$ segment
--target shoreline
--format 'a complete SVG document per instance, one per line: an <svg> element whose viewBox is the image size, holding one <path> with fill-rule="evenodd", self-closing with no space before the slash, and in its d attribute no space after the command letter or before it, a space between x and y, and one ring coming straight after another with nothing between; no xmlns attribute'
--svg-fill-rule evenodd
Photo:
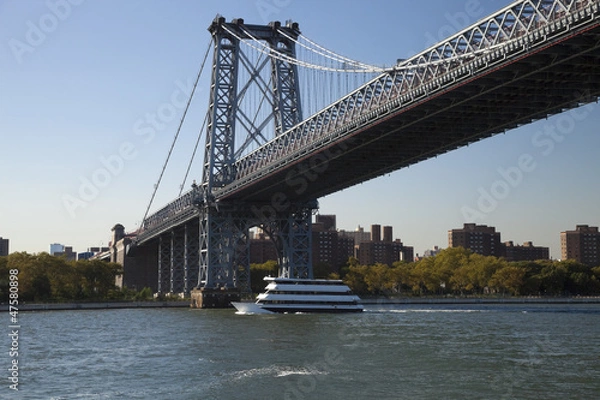
<svg viewBox="0 0 600 400"><path fill-rule="evenodd" d="M135 302L101 302L79 303L45 303L19 304L18 311L55 311L78 310L94 310L117 309L148 308L177 308L190 307L190 301L137 301ZM2 311L8 311L10 307L6 304L2 304L1 307Z"/></svg>
<svg viewBox="0 0 600 400"><path fill-rule="evenodd" d="M361 299L364 305L391 304L600 304L600 297L568 297L560 298L526 297L520 298L517 297L513 298L395 298L367 298Z"/></svg>
<svg viewBox="0 0 600 400"><path fill-rule="evenodd" d="M516 298L410 298L362 298L361 302L365 305L421 305L452 304L456 305L465 304L600 304L600 297L534 298L528 297ZM142 308L146 309L153 308L191 308L189 299L181 301L146 301L124 302L102 302L80 303L43 303L21 304L18 307L18 311L53 311L86 310L129 309ZM8 304L0 304L0 310L8 312L9 308Z"/></svg>

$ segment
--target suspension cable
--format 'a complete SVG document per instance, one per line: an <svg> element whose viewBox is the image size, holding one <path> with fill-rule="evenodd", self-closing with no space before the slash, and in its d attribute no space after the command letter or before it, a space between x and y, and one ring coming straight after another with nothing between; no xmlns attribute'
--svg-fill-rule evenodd
<svg viewBox="0 0 600 400"><path fill-rule="evenodd" d="M148 214L153 202L155 197L174 148L178 138L184 121L188 111L196 89L198 83L204 68L205 63L208 57L209 52L211 48L212 37L208 45L201 65L185 108L175 135L167 155L157 182L154 186L154 189L149 203L141 223L142 226Z"/></svg>
<svg viewBox="0 0 600 400"><path fill-rule="evenodd" d="M208 112L207 112L201 128L198 135L189 164L188 164L184 178L180 186L180 191L178 197L181 197L183 191L192 165L203 133L209 116Z"/></svg>
<svg viewBox="0 0 600 400"><path fill-rule="evenodd" d="M256 45L248 41L244 41L240 36L225 26L222 28L239 41L258 51L278 60L304 67L313 69L334 72L357 73L365 72L365 69L331 68L305 62L289 56L278 51L266 45L256 38L249 32L247 30L244 32ZM371 72L380 72L379 67L377 70Z"/></svg>
<svg viewBox="0 0 600 400"><path fill-rule="evenodd" d="M345 57L323 47L312 41L305 36L301 36L302 38L314 47L311 47L301 42L286 34L283 30L279 29L278 32L288 39L302 47L312 52L323 56L329 59L343 64L343 63L366 70L380 72L382 72L386 69L379 67L363 63L362 62Z"/></svg>

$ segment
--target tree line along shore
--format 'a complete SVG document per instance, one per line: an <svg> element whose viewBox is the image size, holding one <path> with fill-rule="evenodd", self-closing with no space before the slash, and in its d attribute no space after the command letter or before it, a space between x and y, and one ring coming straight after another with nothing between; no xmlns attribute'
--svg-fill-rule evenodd
<svg viewBox="0 0 600 400"><path fill-rule="evenodd" d="M508 262L502 258L480 255L463 248L457 247L443 250L438 255L413 262L397 262L390 266L384 264L360 265L357 259L352 258L335 273L326 266L315 266L314 278L342 279L357 295L365 297L393 298L468 297L532 297L600 296L600 266L590 267L571 260L546 260L515 262ZM153 300L154 294L150 288L136 290L115 287L115 276L122 274L122 268L119 264L96 260L85 260L71 261L45 253L31 254L22 252L0 257L0 292L3 300L9 297L9 271L18 270L19 303L43 303L145 301ZM277 276L278 266L274 260L261 264L251 264L251 291L258 294L264 290L263 276ZM173 296L173 300L181 300L180 296ZM162 296L159 301L172 299Z"/></svg>

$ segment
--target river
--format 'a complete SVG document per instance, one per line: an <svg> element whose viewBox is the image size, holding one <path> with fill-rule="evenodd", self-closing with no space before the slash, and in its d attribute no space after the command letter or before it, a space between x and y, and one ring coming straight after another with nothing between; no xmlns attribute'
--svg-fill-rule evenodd
<svg viewBox="0 0 600 400"><path fill-rule="evenodd" d="M401 399L596 399L600 392L600 304L411 305L368 305L362 314L237 315L233 310L147 309L22 312L19 316L18 356L9 358L10 340L4 340L6 349L0 358L8 377L12 359L18 359L18 392L9 388L10 380L0 390L0 398L33 399Z"/></svg>

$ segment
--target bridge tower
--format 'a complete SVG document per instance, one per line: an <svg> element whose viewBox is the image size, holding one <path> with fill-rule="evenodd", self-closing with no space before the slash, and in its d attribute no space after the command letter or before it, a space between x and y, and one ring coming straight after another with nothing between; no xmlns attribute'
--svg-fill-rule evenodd
<svg viewBox="0 0 600 400"><path fill-rule="evenodd" d="M284 27L278 22L272 22L268 25L248 25L240 18L227 23L223 17L217 16L209 28L212 35L214 47L202 182L196 189L196 205L199 211L199 264L198 285L192 292L193 305L200 307L222 307L239 298L241 292L249 292L249 232L252 227L260 227L270 235L277 247L281 276L312 278L311 251L311 217L317 201L294 203L281 198L276 194L263 202L247 202L242 199L219 200L218 190L236 180L235 162L252 144L260 146L273 137L265 137L265 126L273 124L275 137L302 121L297 65L288 61L295 58L295 41L300 33L296 23L288 23ZM271 112L259 120L238 106L252 84L259 87L263 100L271 104ZM288 57L265 56L255 61L246 55L240 45L242 40L265 43L265 49L271 49ZM266 68L270 68L270 79L267 83L260 73ZM245 72L249 82L240 82L240 72Z"/></svg>

